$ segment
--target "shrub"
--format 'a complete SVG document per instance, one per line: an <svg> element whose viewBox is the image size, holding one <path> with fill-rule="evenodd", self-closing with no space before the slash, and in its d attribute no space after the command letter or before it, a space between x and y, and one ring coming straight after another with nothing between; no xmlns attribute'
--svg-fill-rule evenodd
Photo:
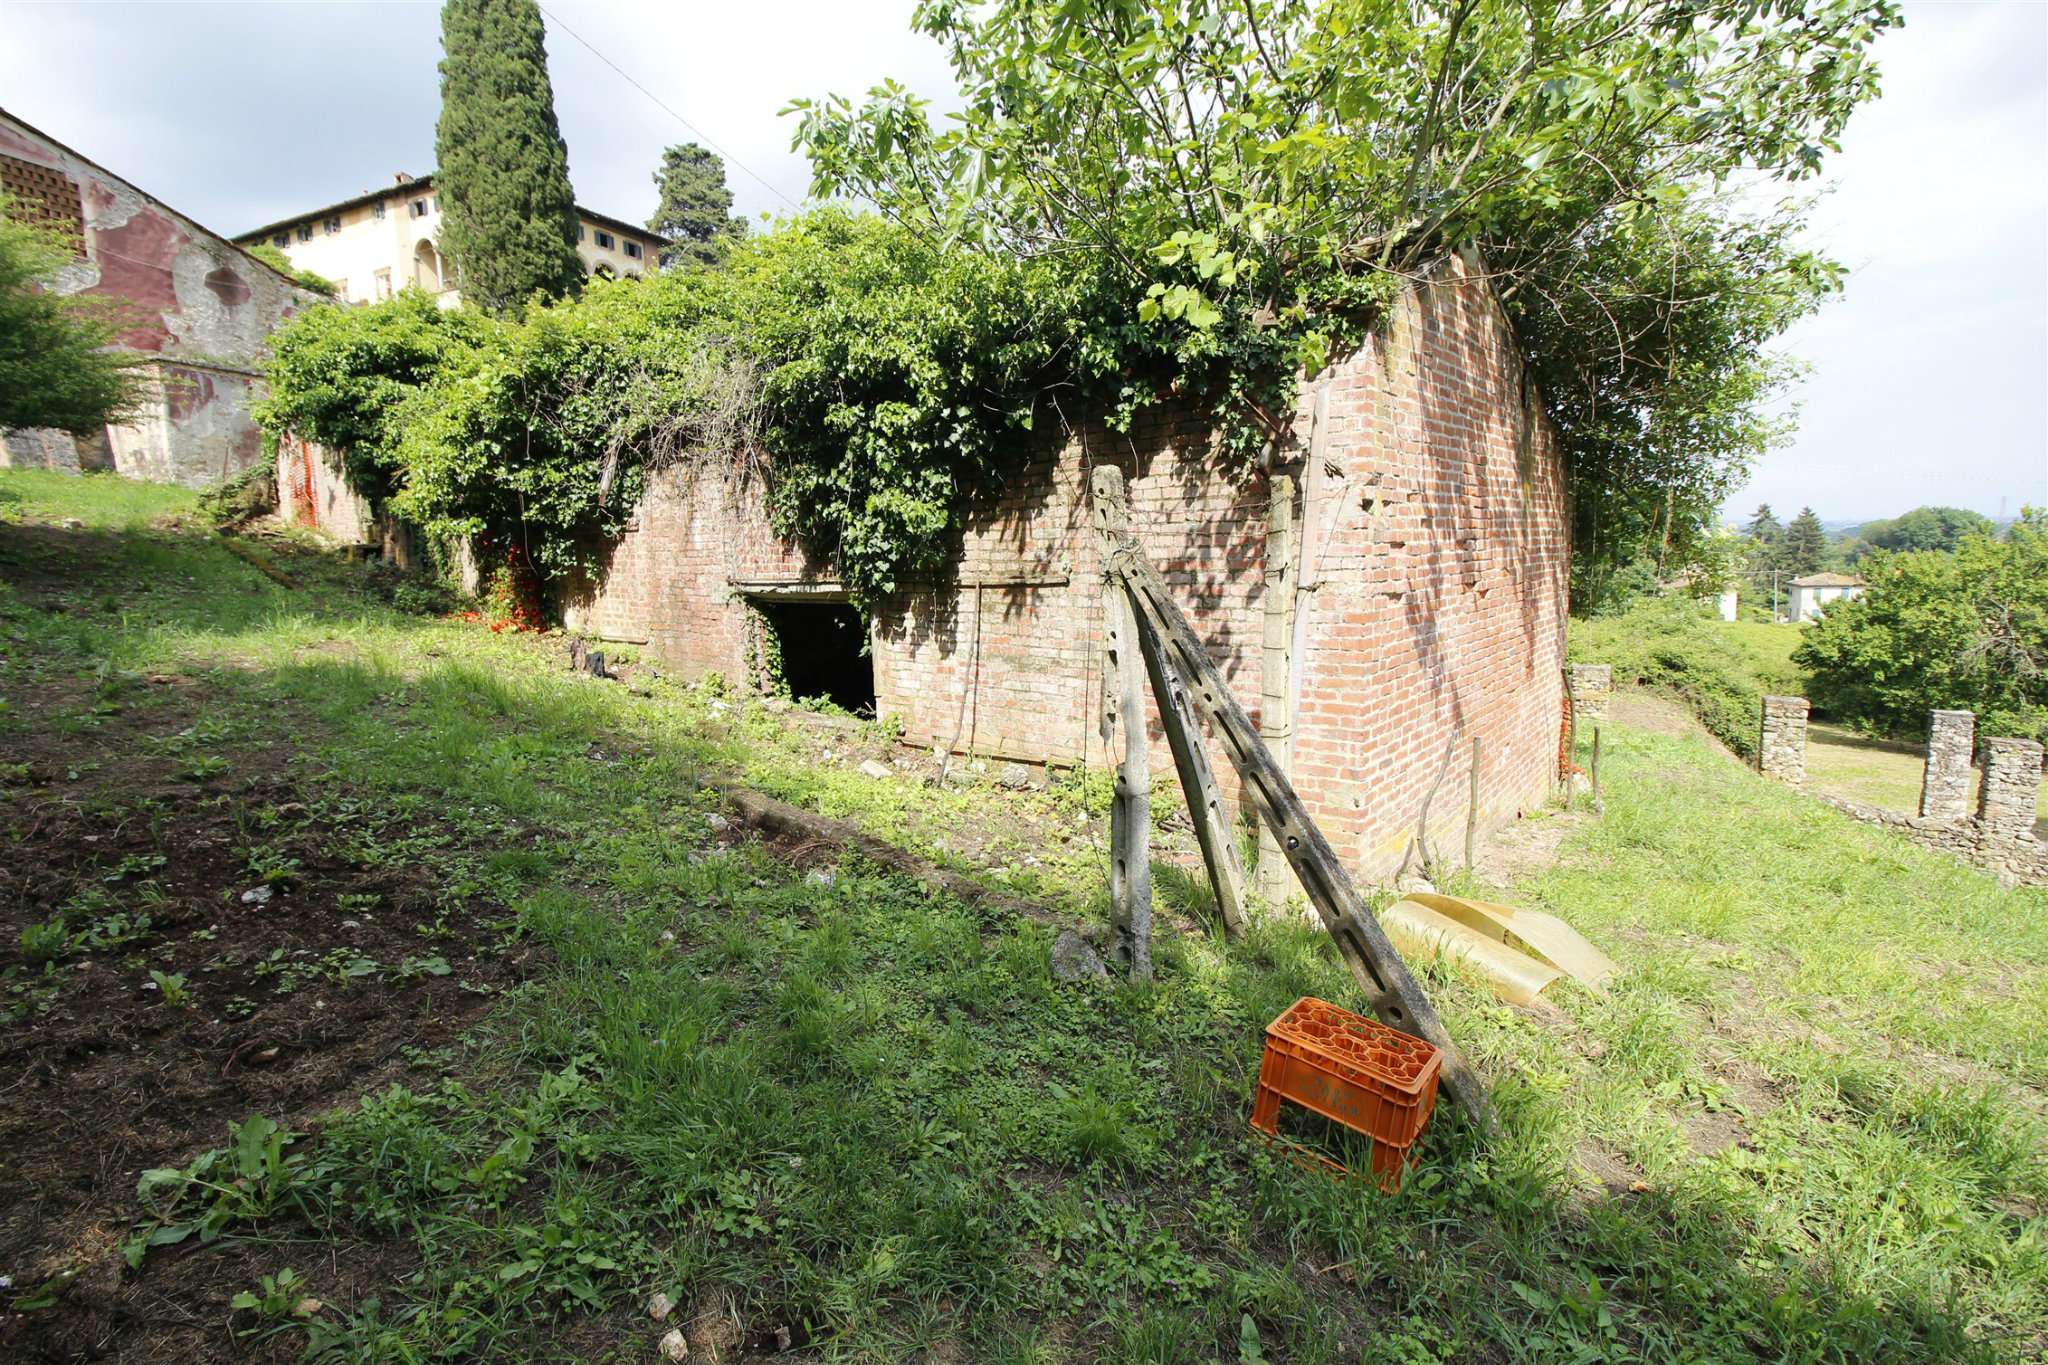
<svg viewBox="0 0 2048 1365"><path fill-rule="evenodd" d="M265 460L201 493L198 499L199 510L218 528L229 528L276 509L278 502L275 463Z"/></svg>
<svg viewBox="0 0 2048 1365"><path fill-rule="evenodd" d="M1716 619L1707 605L1683 598L1644 598L1626 612L1594 621L1572 621L1569 654L1574 661L1611 663L1617 685L1640 685L1668 692L1685 702L1706 728L1742 757L1755 754L1761 698L1768 693L1799 693L1802 683L1795 669L1760 646L1755 634L1790 631L1790 627L1731 626Z"/></svg>
<svg viewBox="0 0 2048 1365"><path fill-rule="evenodd" d="M1977 712L1979 734L2048 738L2048 513L2030 508L2002 540L1983 534L1964 535L1955 552L1927 551L1875 555L1863 572L1870 585L1859 598L1835 604L1808 630L1795 658L1812 673L1811 698L1831 717L1868 732L1923 735L1932 709L1968 709Z"/></svg>

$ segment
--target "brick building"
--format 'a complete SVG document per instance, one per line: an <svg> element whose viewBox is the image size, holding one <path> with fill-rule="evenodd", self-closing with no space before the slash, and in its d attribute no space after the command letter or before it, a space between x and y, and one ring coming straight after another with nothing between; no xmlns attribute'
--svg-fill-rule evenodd
<svg viewBox="0 0 2048 1365"><path fill-rule="evenodd" d="M262 442L247 407L261 389L257 363L272 329L318 296L133 185L9 114L0 110L0 187L16 205L15 213L55 224L72 238L78 254L53 284L61 293L99 295L118 301L125 329L118 344L142 356L142 401L130 420L83 436L43 429L0 432L0 465L81 471L105 468L139 479L203 486L247 469L258 461Z"/></svg>
<svg viewBox="0 0 2048 1365"><path fill-rule="evenodd" d="M860 621L832 571L769 531L760 488L705 464L658 472L599 580L570 595L569 625L646 649L691 674L716 671L737 683L755 676L767 642L777 643L791 684L901 718L907 743L1037 764L1099 763L1101 579L1086 494L1089 467L1113 461L1127 474L1133 527L1244 705L1262 720L1333 846L1364 875L1384 875L1400 862L1426 792L1452 754L1431 818L1439 851L1456 850L1465 815L1470 739L1482 739L1482 823L1495 826L1545 799L1554 781L1561 706L1569 550L1562 459L1492 292L1457 260L1405 297L1368 345L1305 386L1291 441L1271 474L1234 481L1209 459L1206 429L1188 414L1158 411L1127 435L1081 422L1025 460L1002 494L972 509L951 577L906 587ZM1172 768L1155 723L1154 768Z"/></svg>

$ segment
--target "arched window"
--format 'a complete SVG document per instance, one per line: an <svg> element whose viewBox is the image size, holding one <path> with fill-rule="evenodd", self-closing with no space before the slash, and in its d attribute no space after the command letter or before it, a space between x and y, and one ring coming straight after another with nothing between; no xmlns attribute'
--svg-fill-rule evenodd
<svg viewBox="0 0 2048 1365"><path fill-rule="evenodd" d="M433 244L430 240L423 239L416 244L414 256L414 282L421 288L431 293L440 293L444 287L440 260Z"/></svg>

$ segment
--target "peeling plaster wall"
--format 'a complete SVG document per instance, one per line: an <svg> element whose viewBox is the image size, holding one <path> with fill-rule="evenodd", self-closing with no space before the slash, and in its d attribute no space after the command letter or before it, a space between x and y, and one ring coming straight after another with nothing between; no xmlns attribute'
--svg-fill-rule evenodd
<svg viewBox="0 0 2048 1365"><path fill-rule="evenodd" d="M203 486L253 466L260 456L260 435L247 409L261 389L257 371L269 335L282 321L317 298L243 251L69 149L0 111L0 158L58 174L77 191L84 255L60 272L54 286L61 293L103 296L117 301L125 328L118 344L146 358L142 402L132 421L83 438L46 430L8 432L0 443L0 463L73 471L107 467L137 479Z"/></svg>

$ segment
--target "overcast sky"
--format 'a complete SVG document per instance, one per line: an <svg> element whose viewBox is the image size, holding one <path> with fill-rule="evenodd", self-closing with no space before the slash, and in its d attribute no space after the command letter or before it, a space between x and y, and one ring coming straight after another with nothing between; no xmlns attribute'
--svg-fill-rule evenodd
<svg viewBox="0 0 2048 1365"><path fill-rule="evenodd" d="M1811 366L1796 442L1767 459L1729 504L1741 516L1766 499L1784 516L1809 503L1828 520L1889 516L1922 503L1954 503L1989 513L2048 503L2048 5L2039 0L1908 4L1908 26L1881 40L1886 95L1857 115L1827 176L1837 187L1815 217L1816 240L1853 268L1846 295L1785 340ZM437 105L438 4L44 3L0 0L0 105L219 232L231 234L430 168ZM951 89L940 49L907 30L912 0L749 0L739 5L593 4L548 0L550 68L579 202L615 216L644 222L657 202L650 175L664 145L695 138L725 150L741 210L781 211L804 197L809 177L778 111L794 95L860 92L887 74L940 99ZM692 126L685 127L572 35L578 35Z"/></svg>

